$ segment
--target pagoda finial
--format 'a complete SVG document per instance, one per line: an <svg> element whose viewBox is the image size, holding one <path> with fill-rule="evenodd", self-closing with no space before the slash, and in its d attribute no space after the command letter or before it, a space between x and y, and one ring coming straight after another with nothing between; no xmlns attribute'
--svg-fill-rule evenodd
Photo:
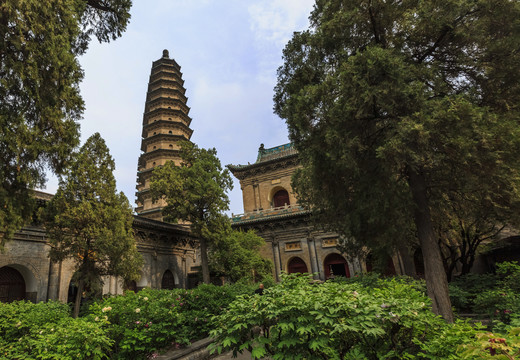
<svg viewBox="0 0 520 360"><path fill-rule="evenodd" d="M163 58L165 58L169 59L169 51L166 49L164 49L163 52Z"/></svg>

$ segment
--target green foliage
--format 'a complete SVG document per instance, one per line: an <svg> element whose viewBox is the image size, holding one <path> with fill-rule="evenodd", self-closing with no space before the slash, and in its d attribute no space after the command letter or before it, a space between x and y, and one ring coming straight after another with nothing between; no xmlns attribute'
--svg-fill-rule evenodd
<svg viewBox="0 0 520 360"><path fill-rule="evenodd" d="M495 288L497 280L496 276L492 274L476 274L470 273L456 278L449 283L450 291L450 296L453 305L457 310L459 312L474 312L474 304L476 297L484 292Z"/></svg>
<svg viewBox="0 0 520 360"><path fill-rule="evenodd" d="M520 319L520 294L519 290L520 270L520 266L515 262L506 262L497 264L496 275L490 274L469 274L456 278L450 285L450 295L455 308L460 312L464 312L475 313L488 316L495 321L495 327L504 330L504 325L515 323L516 319Z"/></svg>
<svg viewBox="0 0 520 360"><path fill-rule="evenodd" d="M479 340L475 343L462 345L459 349L459 359L499 359L512 360L520 358L520 327L510 327L506 334L478 333L475 337Z"/></svg>
<svg viewBox="0 0 520 360"><path fill-rule="evenodd" d="M232 230L229 234L222 235L212 246L209 256L212 271L222 276L225 276L233 282L241 280L246 281L261 281L271 276L272 266L272 262L262 257L259 252L260 248L265 245L265 241L261 237L257 236L253 230L246 232L236 230Z"/></svg>
<svg viewBox="0 0 520 360"><path fill-rule="evenodd" d="M145 289L137 293L127 292L122 296L116 296L108 298L91 306L89 318L93 321L100 321L106 318L109 324L107 331L110 336L115 342L110 358L115 359L144 359L151 353L167 347L186 345L193 341L206 337L212 327L211 318L215 315L222 313L238 294L253 293L254 288L250 286L235 285L227 286L204 285L192 290L175 289L171 291Z"/></svg>
<svg viewBox="0 0 520 360"><path fill-rule="evenodd" d="M64 359L71 360L76 359L93 360L106 359L113 342L108 336L105 329L106 325L105 321L93 322L83 318L77 319L70 319L68 306L57 302L52 302L35 304L21 301L10 303L0 303L0 359Z"/></svg>
<svg viewBox="0 0 520 360"><path fill-rule="evenodd" d="M357 284L367 288L381 288L386 287L394 283L399 283L408 285L423 294L426 294L426 286L424 280L420 280L407 276L394 276L390 278L384 278L381 274L374 272L365 273L356 275L348 278L344 277L336 277L331 281L342 283L353 284Z"/></svg>
<svg viewBox="0 0 520 360"><path fill-rule="evenodd" d="M510 319L513 314L520 314L520 294L508 289L498 288L485 291L477 296L474 301L474 309L476 313L489 315L491 318L499 320L506 323L509 323Z"/></svg>
<svg viewBox="0 0 520 360"><path fill-rule="evenodd" d="M126 280L136 280L140 275L141 257L138 252L132 230L132 209L124 193L117 193L113 172L115 164L104 141L97 132L90 137L75 156L64 177L60 179L59 189L44 211L43 216L51 247L49 255L53 261L60 261L66 258L72 258L77 266L78 297L82 294L83 286L93 292L98 290L101 276L108 275L122 276ZM79 302L76 298L75 315L79 310Z"/></svg>
<svg viewBox="0 0 520 360"><path fill-rule="evenodd" d="M79 120L85 107L79 92L79 84L84 76L77 58L86 51L91 35L95 35L101 42L119 37L125 29L129 19L130 0L45 0L5 0L0 3L0 55L0 139L0 182L0 248L30 217L34 208L30 189L45 185L45 169L49 168L58 174L62 172L71 152L79 142Z"/></svg>
<svg viewBox="0 0 520 360"><path fill-rule="evenodd" d="M55 302L34 304L27 302L0 303L0 359L86 359L146 359L153 353L165 348L178 347L207 336L213 325L211 318L225 311L229 304L240 294L252 294L255 288L251 285L234 285L224 286L202 285L192 290L143 290L138 293L128 292L121 296L113 296L93 303L85 316L77 319L70 319L68 305Z"/></svg>
<svg viewBox="0 0 520 360"><path fill-rule="evenodd" d="M232 181L229 171L222 168L220 161L217 157L215 149L201 149L191 142L185 141L181 143L180 154L182 161L179 167L173 162L167 162L164 166L154 169L150 187L154 200L165 199L168 205L163 209L163 214L168 221L184 221L190 224L192 234L198 238L201 246L201 261L204 283L209 283L209 270L207 250L208 245L221 235L227 233L230 226L229 219L222 213L230 207L226 192L232 189Z"/></svg>
<svg viewBox="0 0 520 360"><path fill-rule="evenodd" d="M434 346L428 343L447 325L437 316L431 312L428 298L410 285L398 280L381 280L382 287L364 287L360 283L328 282L322 284L313 282L309 276L285 275L281 283L264 291L264 295L241 295L229 306L229 310L215 319L216 327L211 333L217 341L212 350L220 352L230 350L236 353L248 348L256 359L268 356L274 359L364 359L411 358L421 353L423 347ZM456 348L439 347L437 351L447 358L454 356Z"/></svg>
<svg viewBox="0 0 520 360"><path fill-rule="evenodd" d="M503 288L508 289L517 293L520 293L520 265L516 262L504 262L496 265L497 267L496 273L498 277L498 285Z"/></svg>
<svg viewBox="0 0 520 360"><path fill-rule="evenodd" d="M479 0L414 1L318 0L310 17L310 29L295 34L284 50L284 64L278 71L278 81L275 91L275 112L287 121L290 137L299 153L303 168L295 175L293 187L300 197L300 202L313 208L316 219L341 234L352 249L391 247L418 237L426 263L428 293L442 309L440 313L450 320L447 281L440 276L443 267L437 241L438 219L449 218L461 203L463 211L457 214L468 224L486 214L497 220L515 221L520 197L520 141L518 121L520 106L520 53L511 54L511 49L520 47L520 27L516 26L520 13L520 2L501 0L497 1ZM488 224L468 230L476 232L485 230Z"/></svg>

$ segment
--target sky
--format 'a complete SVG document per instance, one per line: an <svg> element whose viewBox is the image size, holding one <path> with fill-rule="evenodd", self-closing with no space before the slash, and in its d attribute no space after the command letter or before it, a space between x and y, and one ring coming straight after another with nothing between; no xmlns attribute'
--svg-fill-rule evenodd
<svg viewBox="0 0 520 360"><path fill-rule="evenodd" d="M100 44L94 38L87 53L79 60L86 74L80 88L86 107L81 125L81 143L97 131L104 138L116 163L115 175L118 190L124 192L134 207L137 163L140 153L142 121L148 83L152 62L161 58L163 49L168 49L170 55L181 67L191 117L192 141L202 148L215 148L222 165L255 163L260 143L269 148L289 142L285 121L273 114L273 97L278 67L282 65L282 51L294 32L308 29L308 17L315 2L311 0L133 0L130 24L122 37L113 42ZM243 213L242 195L238 180L234 178L234 189L229 193L230 203L228 215ZM44 191L54 193L57 188L57 179L51 176Z"/></svg>

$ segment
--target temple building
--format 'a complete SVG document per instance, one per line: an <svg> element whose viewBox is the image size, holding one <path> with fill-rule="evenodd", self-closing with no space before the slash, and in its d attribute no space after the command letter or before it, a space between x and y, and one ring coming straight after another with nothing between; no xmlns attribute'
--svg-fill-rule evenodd
<svg viewBox="0 0 520 360"><path fill-rule="evenodd" d="M190 127L191 119L188 115L190 109L187 105L187 100L180 67L174 59L170 59L168 50L164 50L162 58L153 62L149 80L144 113L141 148L142 153L138 161L136 195L137 199L136 213L141 216L156 220L162 220L161 210L166 205L162 199L153 203L150 191L150 179L154 168L163 165L168 161L173 161L178 165L180 164L179 141L190 140L193 131Z"/></svg>
<svg viewBox="0 0 520 360"><path fill-rule="evenodd" d="M144 260L140 281L123 285L119 278L105 277L103 293L121 294L124 289L138 290L145 287L166 289L179 288L191 288L197 284L200 259L198 241L185 225L162 222L161 210L166 204L162 201L153 202L150 192L150 181L153 169L170 161L180 164L179 142L190 139L193 131L190 127L191 121L180 67L174 59L170 59L168 51L164 50L161 58L153 62L148 87L143 118L141 153L138 161L137 178L137 206L133 221L133 229L138 249ZM271 148L260 146L256 162L246 165L228 165L229 170L239 179L242 191L244 213L232 216L232 228L245 230L254 229L266 242L260 254L274 262L273 276L278 281L282 272L293 273L313 273L316 279L325 280L335 276L350 276L371 269L370 259L361 259L343 254L337 249L338 234L319 230L312 224L311 211L299 205L291 184L292 174L301 166L296 150L291 143ZM45 230L35 218L33 223L27 224L6 243L4 252L0 254L0 303L24 299L36 302L48 300L72 301L74 285L72 280L76 265L69 259L56 263L51 262L48 256L50 246ZM488 252L488 263L519 258L520 237L510 233L504 241L497 242L494 250ZM398 253L388 258L389 273L406 274L403 258ZM52 198L51 194L35 191L34 195L39 205L43 206ZM420 272L421 260L415 266L414 274Z"/></svg>
<svg viewBox="0 0 520 360"><path fill-rule="evenodd" d="M274 277L278 281L282 271L289 273L314 273L316 279L325 280L333 276L351 276L366 269L364 264L357 259L348 259L336 249L338 234L326 232L315 229L311 222L311 212L298 204L296 196L291 187L291 176L300 165L297 152L291 143L266 149L262 143L259 149L257 158L255 163L246 165L227 165L228 168L240 182L243 198L244 214L232 215L232 224L234 228L246 230L253 229L266 241L266 245L260 251L264 257L272 260L274 264Z"/></svg>
<svg viewBox="0 0 520 360"><path fill-rule="evenodd" d="M179 145L180 140L190 140L192 133L190 126L191 120L179 65L169 57L168 51L164 50L161 58L153 62L144 111L141 149L143 152L138 161L137 207L133 222L133 229L138 249L144 260L140 281L122 285L121 280L113 276L104 278L103 294L121 294L125 288L136 290L146 287L167 289L192 287L196 285L199 261L198 242L184 225L162 222L161 210L164 202L152 202L149 189L149 182L153 168L170 160L180 164ZM23 227L6 244L4 253L0 253L0 302L25 299L35 302L50 300L69 302L74 298L74 285L72 279L76 266L70 259L54 264L48 257L50 247L45 229L36 221ZM35 191L34 195L41 207L52 198L52 194Z"/></svg>

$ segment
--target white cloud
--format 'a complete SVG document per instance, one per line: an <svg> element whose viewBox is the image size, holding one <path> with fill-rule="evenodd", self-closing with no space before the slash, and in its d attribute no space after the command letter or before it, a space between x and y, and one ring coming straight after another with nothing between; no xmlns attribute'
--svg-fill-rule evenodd
<svg viewBox="0 0 520 360"><path fill-rule="evenodd" d="M134 0L131 22L121 38L108 44L99 44L93 40L86 55L80 59L85 71L85 79L80 87L86 104L85 116L81 124L82 142L97 130L105 140L116 163L116 175L118 189L123 191L133 204L135 197L136 173L141 141L142 119L151 64L162 56L162 50L166 48L182 69L194 133L191 139L203 148L215 147L223 165L255 162L260 143L270 147L288 142L285 122L273 114L272 92L276 82L276 70L281 64L282 49L295 31L299 31L308 27L308 18L313 4L313 0ZM238 213L243 211L240 186L235 181L235 188L231 194L231 212ZM47 190L53 193L57 181L50 179Z"/></svg>
<svg viewBox="0 0 520 360"><path fill-rule="evenodd" d="M308 27L308 17L314 3L314 0L271 0L269 1L260 1L250 5L248 9L251 21L251 27L259 41L273 42L278 47L283 47L288 41L294 31L299 31Z"/></svg>

